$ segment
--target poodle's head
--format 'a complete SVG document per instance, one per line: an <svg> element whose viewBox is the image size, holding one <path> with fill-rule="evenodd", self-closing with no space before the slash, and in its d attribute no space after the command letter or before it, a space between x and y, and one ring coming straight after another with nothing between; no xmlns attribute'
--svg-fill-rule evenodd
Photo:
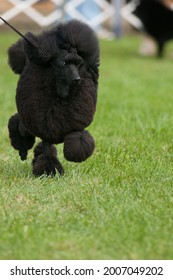
<svg viewBox="0 0 173 280"><path fill-rule="evenodd" d="M85 71L92 72L94 68L96 73L99 71L95 68L98 68L99 56L99 46L97 38L93 30L87 25L76 20L74 20L64 24L59 24L57 28L40 34L39 35L35 35L29 32L24 36L26 40L23 40L23 53L26 59L26 63L29 62L42 67L50 68L50 75L52 75L55 86L55 92L61 97L66 97L70 92L74 92L76 87L78 87L81 81L82 76ZM92 74L89 76L93 76L93 72ZM73 90L70 91L71 87Z"/></svg>
<svg viewBox="0 0 173 280"><path fill-rule="evenodd" d="M73 48L69 48L71 49L61 49L59 55L54 57L51 61L54 69L54 71L56 83L57 94L61 97L65 97L69 94L70 88L74 88L79 86L82 77L81 76L80 69L83 64L83 59L77 54L77 50Z"/></svg>
<svg viewBox="0 0 173 280"><path fill-rule="evenodd" d="M50 68L51 73L53 73L56 90L56 94L60 97L66 97L69 93L70 88L73 87L73 88L78 87L81 81L80 69L84 62L82 58L78 53L76 48L73 47L68 44L58 44L56 37L49 33L40 36L36 36L31 33L28 33L25 35L28 40L23 42L24 44L24 50L25 54L29 61L40 67L45 68Z"/></svg>

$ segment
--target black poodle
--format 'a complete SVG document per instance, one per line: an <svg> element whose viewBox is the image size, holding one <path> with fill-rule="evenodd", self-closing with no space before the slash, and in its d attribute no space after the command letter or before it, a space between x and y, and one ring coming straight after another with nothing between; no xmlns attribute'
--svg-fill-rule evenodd
<svg viewBox="0 0 173 280"><path fill-rule="evenodd" d="M164 47L166 42L173 39L173 11L167 7L163 4L163 1L159 0L131 0L132 4L134 4L134 9L132 13L138 17L142 22L144 26L145 31L151 36L154 38L157 44L157 55L160 57L164 56L163 55Z"/></svg>
<svg viewBox="0 0 173 280"><path fill-rule="evenodd" d="M35 141L35 137L39 137L42 141L34 148L33 170L33 174L39 176L43 174L50 175L55 175L57 169L61 175L64 173L63 167L57 157L57 151L53 144L64 143L64 155L67 160L75 162L81 162L87 159L93 152L95 145L94 139L85 128L91 124L96 109L99 69L99 45L98 40L94 32L88 25L77 20L73 20L66 23L60 24L55 28L37 35L28 32L23 38L9 48L8 52L9 58L9 64L14 72L20 75L17 87L16 96L16 103L18 112L9 119L8 127L11 144L18 151L22 160L27 159L27 151L33 147Z"/></svg>

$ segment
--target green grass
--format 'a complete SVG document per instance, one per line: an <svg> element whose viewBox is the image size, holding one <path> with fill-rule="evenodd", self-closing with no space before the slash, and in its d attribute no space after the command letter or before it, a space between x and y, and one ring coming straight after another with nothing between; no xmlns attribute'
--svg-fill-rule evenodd
<svg viewBox="0 0 173 280"><path fill-rule="evenodd" d="M31 171L32 150L26 162L20 161L17 152L10 145L8 137L7 123L9 118L15 111L15 90L18 77L14 75L7 65L7 49L18 37L10 33L0 33L0 40L0 127L1 131L0 150L0 259L173 259L173 118L173 62L170 57L168 46L165 57L162 61L155 58L142 58L137 53L140 41L138 37L126 37L118 41L101 41L101 60L99 89L97 110L94 121L89 129L96 141L96 151L85 163L77 164L68 162L63 158L62 145L59 146L59 157L65 169L65 174L62 178L58 175L53 178L34 178Z"/></svg>

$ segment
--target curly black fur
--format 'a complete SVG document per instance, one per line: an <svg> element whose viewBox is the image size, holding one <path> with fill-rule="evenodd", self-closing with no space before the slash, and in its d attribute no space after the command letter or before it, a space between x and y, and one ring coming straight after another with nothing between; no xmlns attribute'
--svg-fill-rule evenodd
<svg viewBox="0 0 173 280"><path fill-rule="evenodd" d="M33 173L35 176L39 176L43 174L43 170L46 175L55 175L56 173L56 169L62 175L64 174L64 170L60 162L57 157L57 153L56 149L54 145L47 145L46 143L42 142L41 142L35 147L34 152L34 158L32 162L33 168Z"/></svg>
<svg viewBox="0 0 173 280"><path fill-rule="evenodd" d="M94 140L88 131L80 131L78 132L73 132L66 135L64 139L64 155L67 160L75 162L81 162L87 159L93 153L95 146Z"/></svg>
<svg viewBox="0 0 173 280"><path fill-rule="evenodd" d="M18 114L14 114L9 120L8 124L9 134L11 142L11 144L15 149L19 151L19 154L21 158L21 160L25 160L27 157L27 151L32 148L35 142L35 137L25 131L20 122Z"/></svg>
<svg viewBox="0 0 173 280"><path fill-rule="evenodd" d="M80 162L88 158L92 153L94 149L94 140L84 129L93 121L93 117L96 109L99 68L99 47L98 40L94 32L88 25L76 20L73 20L63 24L59 24L56 28L38 35L27 33L25 36L27 40L21 39L11 46L8 51L9 59L9 64L14 72L20 75L17 87L16 96L16 103L18 112L16 121L13 125L9 119L9 133L12 146L20 152L24 150L23 146L25 146L25 155L21 159L25 159L27 155L27 150L33 146L33 139L38 136L43 142L42 151L38 156L37 153L40 148L36 147L33 163L33 173L37 175L45 174L55 174L56 168L63 175L63 169L55 154L53 152L54 148L50 145L64 142L64 154L67 160ZM26 137L32 141L28 147L25 143ZM25 135L20 132L25 130ZM11 133L14 129L15 133Z"/></svg>

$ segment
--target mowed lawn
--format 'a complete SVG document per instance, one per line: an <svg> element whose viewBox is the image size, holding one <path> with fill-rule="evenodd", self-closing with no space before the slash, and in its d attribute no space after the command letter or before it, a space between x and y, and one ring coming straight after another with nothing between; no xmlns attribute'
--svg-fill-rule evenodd
<svg viewBox="0 0 173 280"><path fill-rule="evenodd" d="M65 169L65 174L62 178L57 174L54 178L48 177L36 178L32 175L31 164L33 152L29 151L28 159L24 162L20 161L18 154L10 145L7 127L9 117L16 111L15 104L15 90L18 78L9 68L7 62L7 48L18 39L17 35L10 33L0 33L0 187L0 259L173 259L173 253L173 88L173 58L171 58L171 45L167 45L165 58L161 60L154 58L143 58L138 55L139 37L125 37L120 40L101 41L101 58L98 103L94 121L88 129L96 141L96 148L94 154L86 161L80 164L71 163L66 161L63 156L63 145L58 145L59 158Z"/></svg>

